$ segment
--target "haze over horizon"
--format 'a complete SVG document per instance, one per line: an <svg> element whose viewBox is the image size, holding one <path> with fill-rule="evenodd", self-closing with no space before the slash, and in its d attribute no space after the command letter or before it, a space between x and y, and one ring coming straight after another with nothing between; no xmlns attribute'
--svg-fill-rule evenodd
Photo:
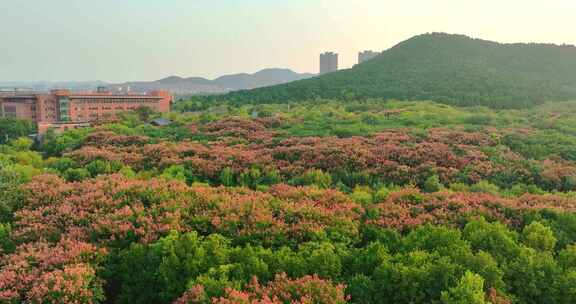
<svg viewBox="0 0 576 304"><path fill-rule="evenodd" d="M354 3L344 0L294 0L289 3L259 0L166 1L136 0L117 1L111 0L95 1L66 0L54 1L25 0L0 3L0 11L8 12L0 21L1 58L0 81L70 81L99 80L113 82L159 79L171 75L213 78L221 75L246 72L252 73L265 68L289 68L298 72L318 72L318 53L328 50L338 52L340 56L340 68L347 68L356 63L357 52L363 50L383 50L415 35L430 32L456 33L499 42L530 42L564 44L576 44L576 37L573 33L573 18L576 14L576 3L570 0L530 1L511 0L504 3L496 0L488 0L481 3L466 3L455 0L430 1L422 0L396 1L361 0Z"/></svg>

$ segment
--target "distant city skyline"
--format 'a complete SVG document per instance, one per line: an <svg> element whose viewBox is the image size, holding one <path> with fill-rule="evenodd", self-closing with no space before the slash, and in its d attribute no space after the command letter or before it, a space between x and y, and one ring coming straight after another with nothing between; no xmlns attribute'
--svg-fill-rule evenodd
<svg viewBox="0 0 576 304"><path fill-rule="evenodd" d="M200 1L176 0L104 0L98 1L76 0L23 0L19 1L0 1L0 11L5 12L0 20L0 81L95 81L117 82L158 79L171 75L213 78L223 74L250 73L266 68L288 68L298 72L318 72L319 54L327 50L340 54L340 69L348 68L357 63L358 52L365 50L383 51L413 36L429 32L448 32L505 43L514 42L528 42L565 44L576 44L573 18L576 14L576 0L491 0L472 2L457 0L443 0L439 1L419 0L396 1L388 0L297 0L285 1L253 0L222 0Z"/></svg>

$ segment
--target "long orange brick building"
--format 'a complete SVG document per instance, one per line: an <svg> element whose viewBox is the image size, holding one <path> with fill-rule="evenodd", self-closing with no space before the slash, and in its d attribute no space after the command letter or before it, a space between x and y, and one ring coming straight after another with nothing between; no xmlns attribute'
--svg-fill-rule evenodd
<svg viewBox="0 0 576 304"><path fill-rule="evenodd" d="M134 110L141 107L147 107L159 112L169 112L172 101L172 97L168 91L154 91L144 94L127 94L117 95L101 88L97 92L83 93L77 93L66 90L54 90L48 93L18 91L0 92L0 117L9 117L32 120L38 124L38 132L43 135L50 127L59 130L86 126L93 122L116 120L117 113Z"/></svg>

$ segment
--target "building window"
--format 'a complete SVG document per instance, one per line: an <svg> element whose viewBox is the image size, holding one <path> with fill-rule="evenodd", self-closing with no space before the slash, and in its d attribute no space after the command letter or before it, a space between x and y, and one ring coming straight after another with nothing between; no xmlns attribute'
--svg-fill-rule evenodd
<svg viewBox="0 0 576 304"><path fill-rule="evenodd" d="M60 119L62 121L69 121L70 117L69 116L69 107L70 105L69 98L64 96L63 97L59 97L58 100Z"/></svg>
<svg viewBox="0 0 576 304"><path fill-rule="evenodd" d="M17 116L17 111L16 106L9 105L5 105L4 108L4 117L9 118L16 118Z"/></svg>

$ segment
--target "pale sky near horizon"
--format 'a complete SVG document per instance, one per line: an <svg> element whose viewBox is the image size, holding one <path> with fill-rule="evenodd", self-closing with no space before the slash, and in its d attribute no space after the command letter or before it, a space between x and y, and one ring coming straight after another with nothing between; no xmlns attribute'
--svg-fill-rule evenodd
<svg viewBox="0 0 576 304"><path fill-rule="evenodd" d="M450 32L501 42L535 42L576 44L576 0L289 0L6 0L0 0L0 81L30 81L99 80L116 82L136 80L153 80L172 75L214 78L219 75L243 72L251 72L270 67L290 68L298 72L318 72L318 53L329 50L340 53L340 67L349 67L356 62L357 52L365 49L384 50L415 35L430 32Z"/></svg>

